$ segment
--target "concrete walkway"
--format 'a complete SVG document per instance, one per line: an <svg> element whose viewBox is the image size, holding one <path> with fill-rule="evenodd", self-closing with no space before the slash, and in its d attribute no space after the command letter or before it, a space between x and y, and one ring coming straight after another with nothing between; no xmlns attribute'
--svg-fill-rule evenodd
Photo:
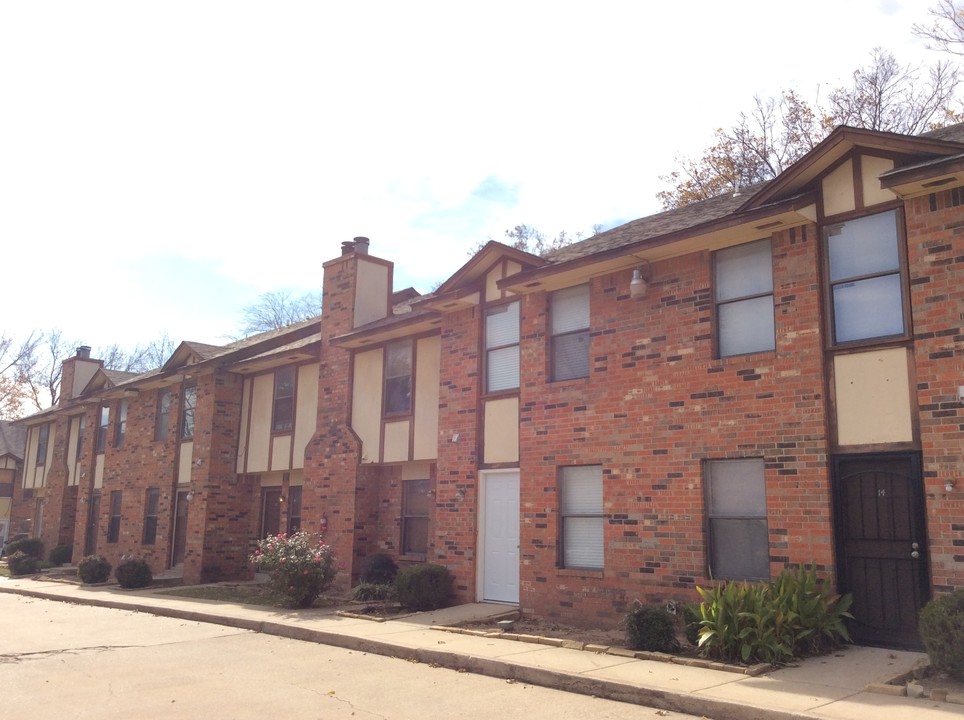
<svg viewBox="0 0 964 720"><path fill-rule="evenodd" d="M0 591L49 599L146 612L152 614L218 624L410 660L522 682L722 720L801 720L806 719L862 720L963 720L964 705L901 697L866 690L910 670L926 656L918 653L851 646L832 656L808 659L796 665L755 677L717 668L695 667L622 655L586 651L539 643L535 637L526 642L495 637L440 631L444 627L503 615L512 608L491 604L471 604L384 621L340 616L326 609L289 610L176 597L151 590L131 591L112 586L91 587L41 579L0 579Z"/></svg>

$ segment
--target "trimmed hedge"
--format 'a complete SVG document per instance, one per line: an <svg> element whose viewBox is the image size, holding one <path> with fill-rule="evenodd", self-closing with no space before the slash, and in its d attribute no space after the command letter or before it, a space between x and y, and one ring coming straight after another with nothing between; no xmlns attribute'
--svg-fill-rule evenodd
<svg viewBox="0 0 964 720"><path fill-rule="evenodd" d="M25 538L13 541L6 545L4 549L4 553L9 556L19 551L29 555L39 561L43 558L43 542L38 538Z"/></svg>
<svg viewBox="0 0 964 720"><path fill-rule="evenodd" d="M62 565L70 562L72 558L72 546L63 544L61 544L52 549L49 554L49 561L55 565Z"/></svg>
<svg viewBox="0 0 964 720"><path fill-rule="evenodd" d="M398 572L398 567L394 560L388 554L382 553L374 553L366 558L362 565L360 572L360 581L362 584L383 585L390 585L394 582Z"/></svg>
<svg viewBox="0 0 964 720"><path fill-rule="evenodd" d="M8 565L11 575L17 576L35 574L39 569L39 561L34 557L21 550L17 550L8 557Z"/></svg>
<svg viewBox="0 0 964 720"><path fill-rule="evenodd" d="M446 567L435 564L419 564L402 569L397 574L395 582L399 602L404 608L412 610L428 610L446 607L450 602L453 595L454 578Z"/></svg>
<svg viewBox="0 0 964 720"><path fill-rule="evenodd" d="M643 605L636 600L628 611L624 621L626 626L627 644L630 649L657 652L674 652L679 650L679 644L676 638L674 617L664 609Z"/></svg>
<svg viewBox="0 0 964 720"><path fill-rule="evenodd" d="M131 589L147 587L153 582L153 576L149 565L144 559L129 558L122 561L116 569L115 574L119 584L122 588Z"/></svg>
<svg viewBox="0 0 964 720"><path fill-rule="evenodd" d="M110 577L112 566L103 556L91 555L82 559L78 565L78 574L83 583L90 584L105 583Z"/></svg>

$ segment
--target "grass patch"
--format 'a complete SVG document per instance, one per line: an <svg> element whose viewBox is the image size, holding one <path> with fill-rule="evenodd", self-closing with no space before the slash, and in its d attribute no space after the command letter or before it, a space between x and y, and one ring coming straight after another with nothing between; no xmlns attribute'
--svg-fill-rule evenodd
<svg viewBox="0 0 964 720"><path fill-rule="evenodd" d="M266 586L254 584L246 585L239 585L223 584L225 585L182 586L160 592L159 594L198 599L210 600L227 603L248 604L280 608L291 608L290 600L283 595L275 592ZM344 601L338 599L325 597L316 599L313 608L335 607Z"/></svg>
<svg viewBox="0 0 964 720"><path fill-rule="evenodd" d="M159 594L232 603L261 605L276 607L284 607L284 598L280 595L263 586L257 585L208 585L204 586L184 586L163 591Z"/></svg>
<svg viewBox="0 0 964 720"><path fill-rule="evenodd" d="M9 567L5 564L1 565L0 566L0 576L6 577L10 577Z"/></svg>

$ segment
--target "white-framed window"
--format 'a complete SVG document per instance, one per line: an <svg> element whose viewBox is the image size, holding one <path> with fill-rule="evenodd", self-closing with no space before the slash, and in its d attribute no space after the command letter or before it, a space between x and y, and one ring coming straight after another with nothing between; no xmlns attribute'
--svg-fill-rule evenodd
<svg viewBox="0 0 964 720"><path fill-rule="evenodd" d="M406 415L411 413L412 403L413 344L411 340L403 340L387 344L385 351L385 366L384 411L385 415Z"/></svg>
<svg viewBox="0 0 964 720"><path fill-rule="evenodd" d="M550 293L550 380L555 381L588 377L590 368L590 287L588 283Z"/></svg>
<svg viewBox="0 0 964 720"><path fill-rule="evenodd" d="M904 319L904 297L899 246L898 215L897 209L830 225L825 228L830 300L832 308L834 343L844 343L882 337L903 335L906 331Z"/></svg>
<svg viewBox="0 0 964 720"><path fill-rule="evenodd" d="M588 466L566 466L559 469L561 556L561 566L567 568L602 569L604 565L604 529L602 467L598 465Z"/></svg>
<svg viewBox="0 0 964 720"><path fill-rule="evenodd" d="M36 465L41 466L45 465L46 461L50 430L50 423L46 423L38 426L38 439L36 457Z"/></svg>
<svg viewBox="0 0 964 720"><path fill-rule="evenodd" d="M519 387L520 379L520 355L519 351L520 331L520 304L518 300L510 303L487 308L485 328L486 364L486 391L490 393L512 390Z"/></svg>
<svg viewBox="0 0 964 720"><path fill-rule="evenodd" d="M272 432L282 433L291 432L294 426L295 404L295 385L296 369L292 366L277 369L274 374L273 406L272 415Z"/></svg>
<svg viewBox="0 0 964 720"><path fill-rule="evenodd" d="M105 405L100 408L99 420L95 440L95 453L101 453L105 452L106 445L110 411L109 407Z"/></svg>
<svg viewBox="0 0 964 720"><path fill-rule="evenodd" d="M185 385L182 394L181 417L181 439L184 440L192 439L195 431L195 418L197 398L197 389L196 385Z"/></svg>
<svg viewBox="0 0 964 720"><path fill-rule="evenodd" d="M769 562L769 549L764 460L759 458L706 461L704 466L706 501L708 555L710 576L715 579L736 580L766 580L770 579Z"/></svg>
<svg viewBox="0 0 964 720"><path fill-rule="evenodd" d="M154 437L155 441L163 441L168 439L170 418L170 412L172 404L172 393L170 389L165 388L158 391L155 419L155 428Z"/></svg>
<svg viewBox="0 0 964 720"><path fill-rule="evenodd" d="M718 355L722 357L775 350L775 331L771 240L764 239L717 251L714 255L714 282L717 329Z"/></svg>
<svg viewBox="0 0 964 720"><path fill-rule="evenodd" d="M118 408L118 412L115 424L115 435L114 448L122 448L124 444L126 433L126 427L128 408L128 401L126 398L119 401Z"/></svg>

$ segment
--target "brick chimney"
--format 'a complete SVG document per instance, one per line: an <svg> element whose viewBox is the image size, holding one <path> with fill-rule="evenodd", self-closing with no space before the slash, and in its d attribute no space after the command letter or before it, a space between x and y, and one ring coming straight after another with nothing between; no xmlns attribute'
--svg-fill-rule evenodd
<svg viewBox="0 0 964 720"><path fill-rule="evenodd" d="M72 399L78 396L99 368L103 367L103 360L90 359L91 347L85 345L77 348L75 355L63 361L60 391L60 396L57 404L62 407L69 403Z"/></svg>

